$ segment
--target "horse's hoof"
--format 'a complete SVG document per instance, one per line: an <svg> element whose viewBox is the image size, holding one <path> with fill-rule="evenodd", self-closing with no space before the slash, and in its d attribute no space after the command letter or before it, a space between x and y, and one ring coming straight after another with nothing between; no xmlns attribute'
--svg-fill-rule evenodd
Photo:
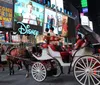
<svg viewBox="0 0 100 85"><path fill-rule="evenodd" d="M14 71L12 74L14 75Z"/></svg>
<svg viewBox="0 0 100 85"><path fill-rule="evenodd" d="M4 67L2 70L3 71L5 71Z"/></svg>
<svg viewBox="0 0 100 85"><path fill-rule="evenodd" d="M19 69L19 71L22 71L24 69Z"/></svg>
<svg viewBox="0 0 100 85"><path fill-rule="evenodd" d="M25 74L27 75L24 77L28 78L29 76L29 74Z"/></svg>
<svg viewBox="0 0 100 85"><path fill-rule="evenodd" d="M12 73L8 74L11 75L11 74Z"/></svg>

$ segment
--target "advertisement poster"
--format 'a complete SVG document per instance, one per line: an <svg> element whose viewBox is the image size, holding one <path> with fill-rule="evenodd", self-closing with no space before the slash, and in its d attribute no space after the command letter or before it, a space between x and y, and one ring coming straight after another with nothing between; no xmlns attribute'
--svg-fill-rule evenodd
<svg viewBox="0 0 100 85"><path fill-rule="evenodd" d="M64 11L63 0L51 0L51 5L54 5L58 7L58 10L62 9L62 13Z"/></svg>
<svg viewBox="0 0 100 85"><path fill-rule="evenodd" d="M57 13L57 20L56 24L58 29L58 31L62 31L62 21L63 17L62 19L63 15L59 13Z"/></svg>
<svg viewBox="0 0 100 85"><path fill-rule="evenodd" d="M66 37L68 34L68 16L63 15L62 20L62 36Z"/></svg>
<svg viewBox="0 0 100 85"><path fill-rule="evenodd" d="M8 28L6 29L12 28L12 24L13 10L13 1L11 0L0 0L0 28Z"/></svg>
<svg viewBox="0 0 100 85"><path fill-rule="evenodd" d="M49 9L45 8L45 16L44 27L44 31L45 29L45 28L49 28L49 30L51 26L54 27L54 33L57 34L58 34L58 31L62 29L62 15L59 13L57 13Z"/></svg>
<svg viewBox="0 0 100 85"><path fill-rule="evenodd" d="M42 27L43 26L43 22L44 18L43 19L44 13L44 6L41 5L37 3L30 0L15 0L15 6L14 10L15 8L14 17L14 21L18 22L22 22L28 24L34 25L37 26L41 26Z"/></svg>

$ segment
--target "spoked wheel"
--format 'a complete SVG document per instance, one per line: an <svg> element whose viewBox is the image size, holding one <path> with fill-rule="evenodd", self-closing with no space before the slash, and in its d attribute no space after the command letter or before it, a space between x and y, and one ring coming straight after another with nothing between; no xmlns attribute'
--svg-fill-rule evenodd
<svg viewBox="0 0 100 85"><path fill-rule="evenodd" d="M55 75L52 76L56 77L60 76L62 72L61 66L57 60L52 60L52 62L55 69L56 67L57 71Z"/></svg>
<svg viewBox="0 0 100 85"><path fill-rule="evenodd" d="M82 85L100 85L100 61L93 56L85 56L80 58L75 62L74 67L74 75L77 81Z"/></svg>
<svg viewBox="0 0 100 85"><path fill-rule="evenodd" d="M31 72L33 77L36 81L40 82L44 81L47 75L47 72L45 66L40 62L36 62L32 65Z"/></svg>

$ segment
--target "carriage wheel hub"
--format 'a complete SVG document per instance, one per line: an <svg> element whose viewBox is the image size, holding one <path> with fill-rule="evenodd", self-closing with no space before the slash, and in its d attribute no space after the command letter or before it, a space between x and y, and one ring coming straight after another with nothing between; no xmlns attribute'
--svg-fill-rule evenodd
<svg viewBox="0 0 100 85"><path fill-rule="evenodd" d="M92 71L91 68L87 67L85 70L86 75L87 74L91 74Z"/></svg>
<svg viewBox="0 0 100 85"><path fill-rule="evenodd" d="M40 70L37 70L38 73L40 73Z"/></svg>

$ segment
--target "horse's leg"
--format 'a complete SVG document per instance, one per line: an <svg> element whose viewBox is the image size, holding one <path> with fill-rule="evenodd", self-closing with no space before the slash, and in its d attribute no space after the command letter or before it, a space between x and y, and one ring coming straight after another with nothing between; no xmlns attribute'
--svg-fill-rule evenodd
<svg viewBox="0 0 100 85"><path fill-rule="evenodd" d="M14 76L14 61L12 61L12 73Z"/></svg>
<svg viewBox="0 0 100 85"><path fill-rule="evenodd" d="M16 65L17 63L18 69L19 70L23 69L22 68L22 64L21 60L17 60Z"/></svg>
<svg viewBox="0 0 100 85"><path fill-rule="evenodd" d="M12 61L8 60L9 70L9 75L11 75L11 69L12 71L11 66L11 62Z"/></svg>
<svg viewBox="0 0 100 85"><path fill-rule="evenodd" d="M0 56L0 66L2 69L2 71L4 71L4 67L1 60L1 54Z"/></svg>
<svg viewBox="0 0 100 85"><path fill-rule="evenodd" d="M19 68L20 69L24 68L22 66L22 61L20 61L18 62Z"/></svg>
<svg viewBox="0 0 100 85"><path fill-rule="evenodd" d="M0 66L2 69L3 72L5 70L3 65L1 63Z"/></svg>
<svg viewBox="0 0 100 85"><path fill-rule="evenodd" d="M28 78L29 76L29 64L28 66L27 61L23 61L23 63L27 72L25 77Z"/></svg>
<svg viewBox="0 0 100 85"><path fill-rule="evenodd" d="M13 72L14 75L14 65L13 61L9 60L8 62L9 66L9 74L10 76Z"/></svg>
<svg viewBox="0 0 100 85"><path fill-rule="evenodd" d="M2 67L2 71L6 70L5 69L3 64Z"/></svg>

